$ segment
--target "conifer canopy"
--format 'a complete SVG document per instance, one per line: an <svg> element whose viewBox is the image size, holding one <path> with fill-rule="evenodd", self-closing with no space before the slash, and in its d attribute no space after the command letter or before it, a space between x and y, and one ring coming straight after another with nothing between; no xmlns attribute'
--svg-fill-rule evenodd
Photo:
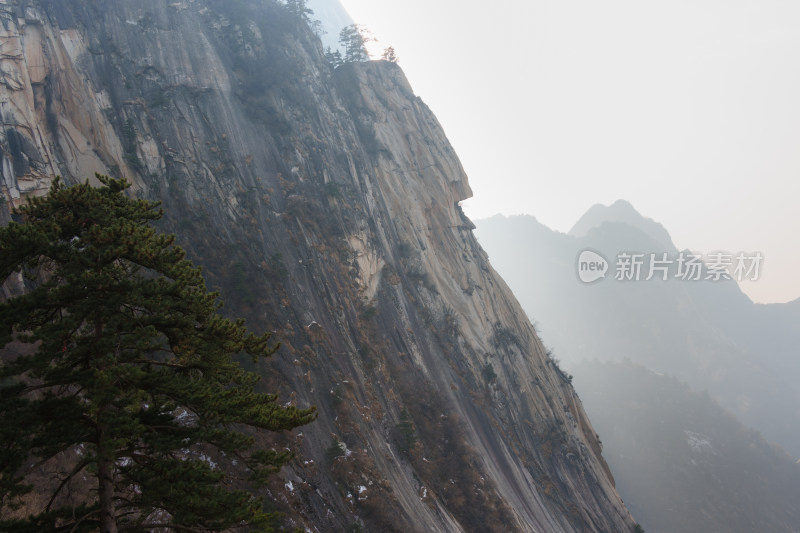
<svg viewBox="0 0 800 533"><path fill-rule="evenodd" d="M235 356L245 354L257 360L275 352L268 336L248 333L243 320L222 318L217 294L207 291L200 269L192 265L172 236L158 233L150 223L161 217L160 203L126 197L127 181L97 176L103 186L84 184L68 187L58 178L47 196L31 199L16 212L23 219L0 229L0 282L21 274L28 290L0 303L0 522L1 531L102 531L218 531L233 528L268 531L271 516L251 490L292 457L291 451L260 446L264 436L311 422L316 411L277 404L275 395L255 390L260 376L242 369Z"/></svg>

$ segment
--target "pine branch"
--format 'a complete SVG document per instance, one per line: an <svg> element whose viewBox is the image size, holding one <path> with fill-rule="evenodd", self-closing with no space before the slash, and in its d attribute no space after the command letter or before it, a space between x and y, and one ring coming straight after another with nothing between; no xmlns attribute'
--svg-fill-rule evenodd
<svg viewBox="0 0 800 533"><path fill-rule="evenodd" d="M61 482L52 495L45 508L45 511L49 513L52 505L59 494L67 484L73 477L79 473L87 466L92 462L87 459L79 462L75 467Z"/></svg>

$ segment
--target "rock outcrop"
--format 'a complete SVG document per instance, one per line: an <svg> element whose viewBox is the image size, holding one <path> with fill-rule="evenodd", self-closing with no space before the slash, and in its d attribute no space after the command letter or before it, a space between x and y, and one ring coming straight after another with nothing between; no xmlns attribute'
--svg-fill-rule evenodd
<svg viewBox="0 0 800 533"><path fill-rule="evenodd" d="M281 391L285 401L319 406L320 419L280 442L297 450L299 456L271 487L269 497L291 525L321 532L359 526L371 531L632 531L634 523L615 490L597 438L567 377L548 360L531 324L504 282L491 268L457 203L471 195L465 174L437 119L414 93L397 65L385 62L345 65L334 71L325 63L318 38L280 5L267 1L187 0L171 3L149 0L107 2L0 0L0 97L3 195L10 205L46 191L55 173L74 183L98 172L128 176L136 194L165 202L164 229L175 232L193 260L203 265L211 286L221 289L229 313L246 317L252 330L272 330L283 346L264 373L268 387Z"/></svg>

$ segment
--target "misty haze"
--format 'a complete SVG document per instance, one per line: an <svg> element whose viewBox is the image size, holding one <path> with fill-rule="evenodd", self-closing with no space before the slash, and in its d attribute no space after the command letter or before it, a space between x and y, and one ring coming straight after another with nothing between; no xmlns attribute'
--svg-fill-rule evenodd
<svg viewBox="0 0 800 533"><path fill-rule="evenodd" d="M306 532L797 533L800 529L800 258L794 234L800 225L799 78L795 68L800 7L787 2L598 3L342 0L0 0L0 532Z"/></svg>

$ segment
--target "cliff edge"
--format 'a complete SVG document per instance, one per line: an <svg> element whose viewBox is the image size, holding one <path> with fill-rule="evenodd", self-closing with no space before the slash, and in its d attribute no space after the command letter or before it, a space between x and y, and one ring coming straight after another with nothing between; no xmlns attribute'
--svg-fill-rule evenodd
<svg viewBox="0 0 800 533"><path fill-rule="evenodd" d="M229 314L247 317L251 330L271 330L283 346L269 366L260 369L271 389L284 391L284 401L319 406L319 420L283 439L299 456L273 483L268 494L291 526L323 531L361 527L370 531L453 531L628 532L635 525L615 490L598 439L567 377L549 360L535 332L513 295L489 264L457 202L471 195L464 172L437 119L413 92L398 65L382 62L344 65L334 71L325 63L319 41L301 20L276 3L211 0L89 2L0 0L0 96L3 210L47 189L55 173L77 183L98 172L131 178L135 194L165 202L164 229L174 232L193 260L204 266L209 285L221 289Z"/></svg>

